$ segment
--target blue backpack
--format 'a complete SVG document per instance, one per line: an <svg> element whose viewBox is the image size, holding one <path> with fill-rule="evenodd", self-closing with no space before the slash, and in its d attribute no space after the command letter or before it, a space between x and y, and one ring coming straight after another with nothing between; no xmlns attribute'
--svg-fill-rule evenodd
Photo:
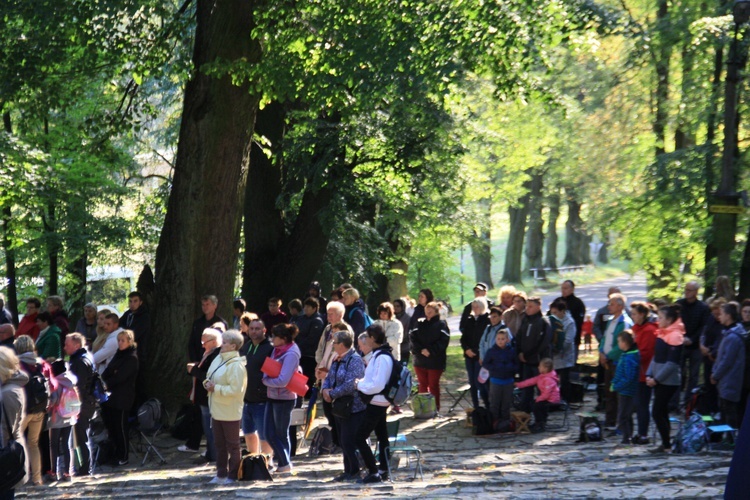
<svg viewBox="0 0 750 500"><path fill-rule="evenodd" d="M352 309L349 314L348 318L351 322L351 319L355 310L359 309L362 311L364 319L364 327L365 329L372 325L373 323L373 319L369 316L365 310L358 307Z"/></svg>

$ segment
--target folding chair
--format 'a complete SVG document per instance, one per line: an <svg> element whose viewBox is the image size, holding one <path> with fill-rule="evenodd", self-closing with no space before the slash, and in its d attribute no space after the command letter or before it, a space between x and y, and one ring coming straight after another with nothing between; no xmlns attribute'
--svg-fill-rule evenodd
<svg viewBox="0 0 750 500"><path fill-rule="evenodd" d="M146 450L140 466L144 466L151 453L157 456L160 460L159 464L167 464L166 460L154 443L155 439L161 430L165 428L165 422L169 421L168 415L162 404L158 399L153 398L142 404L138 411L137 432L139 433L141 440L146 442ZM141 425L142 419L142 412L147 411L146 407L153 399L158 405L160 413L152 429L146 429Z"/></svg>
<svg viewBox="0 0 750 500"><path fill-rule="evenodd" d="M452 413L462 400L464 400L468 403L471 404L467 398L471 387L469 384L465 384L454 389L455 393L451 393L447 385L445 388L446 393L453 399L453 405L449 408L448 413Z"/></svg>
<svg viewBox="0 0 750 500"><path fill-rule="evenodd" d="M550 407L550 411L555 412L559 411L563 411L563 419L562 423L553 425L547 424L546 427L546 431L561 432L567 432L569 429L569 407L568 403L563 400L559 403Z"/></svg>
<svg viewBox="0 0 750 500"><path fill-rule="evenodd" d="M732 438L732 442L736 444L738 430L728 425L715 425L707 427L709 433L708 444L708 449L709 451L713 450L712 444L712 440L710 438L710 434L719 434L725 437L728 435Z"/></svg>
<svg viewBox="0 0 750 500"><path fill-rule="evenodd" d="M388 466L388 473L390 481L392 481L391 461L395 453L405 453L407 461L407 468L411 466L411 455L414 455L416 462L413 479L417 479L417 473L423 481L422 454L421 449L416 446L412 446L406 445L406 436L398 434L400 424L400 420L396 420L391 422L387 422L388 433L389 437L389 446L385 449L388 456L387 464Z"/></svg>

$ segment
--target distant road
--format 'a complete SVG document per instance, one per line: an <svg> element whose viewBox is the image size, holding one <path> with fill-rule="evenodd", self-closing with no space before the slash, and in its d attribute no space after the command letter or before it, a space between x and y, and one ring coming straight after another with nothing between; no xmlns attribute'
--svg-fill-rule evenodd
<svg viewBox="0 0 750 500"><path fill-rule="evenodd" d="M630 277L626 275L619 278L615 278L592 284L576 286L575 294L583 301L587 308L587 313L593 317L597 309L607 304L607 292L610 286L618 286L627 298L629 303L636 301L646 300L646 283L645 276L637 275ZM548 290L539 290L537 294L543 298L543 309L546 310L550 302L561 295L559 288ZM448 319L448 323L452 335L460 335L458 328L460 317L460 313L463 309L463 304L459 308L453 309L459 314Z"/></svg>

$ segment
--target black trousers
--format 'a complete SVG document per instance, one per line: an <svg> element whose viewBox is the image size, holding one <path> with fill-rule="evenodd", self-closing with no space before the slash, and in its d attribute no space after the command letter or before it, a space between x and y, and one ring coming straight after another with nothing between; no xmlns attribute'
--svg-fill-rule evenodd
<svg viewBox="0 0 750 500"><path fill-rule="evenodd" d="M356 437L356 446L370 474L378 473L378 466L372 451L366 442L372 432L375 431L378 442L379 449L380 471L387 471L388 469L386 449L389 445L386 421L388 407L371 405L373 404L368 404L366 409Z"/></svg>
<svg viewBox="0 0 750 500"><path fill-rule="evenodd" d="M337 425L336 420L332 412L332 403L329 403L323 400L323 408L325 416L331 429L332 435L332 441L335 446L340 446L339 438L337 430Z"/></svg>
<svg viewBox="0 0 750 500"><path fill-rule="evenodd" d="M669 409L670 401L674 395L679 390L679 386L674 386L658 384L654 388L654 399L652 407L652 417L662 440L662 446L667 449L671 447L671 442L670 437L671 431L671 427L669 419Z"/></svg>
<svg viewBox="0 0 750 500"><path fill-rule="evenodd" d="M115 460L128 461L128 447L129 449L128 431L127 414L129 410L122 410L113 408L105 404L102 407L102 415L110 437L113 441L115 446Z"/></svg>

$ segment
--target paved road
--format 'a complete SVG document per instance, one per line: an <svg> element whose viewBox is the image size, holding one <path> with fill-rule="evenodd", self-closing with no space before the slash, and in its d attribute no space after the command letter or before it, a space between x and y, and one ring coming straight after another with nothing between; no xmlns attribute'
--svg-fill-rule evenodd
<svg viewBox="0 0 750 500"><path fill-rule="evenodd" d="M627 298L629 303L634 301L646 299L646 285L645 276L639 275L631 277L626 276L612 279L593 284L577 286L574 293L583 301L587 308L587 313L594 317L597 310L607 304L607 295L608 289L612 286L618 286ZM561 295L559 289L551 290L538 290L537 294L543 298L543 304L545 308L550 302ZM460 310L459 315L449 318L448 322L452 335L460 335L458 328L460 317Z"/></svg>

